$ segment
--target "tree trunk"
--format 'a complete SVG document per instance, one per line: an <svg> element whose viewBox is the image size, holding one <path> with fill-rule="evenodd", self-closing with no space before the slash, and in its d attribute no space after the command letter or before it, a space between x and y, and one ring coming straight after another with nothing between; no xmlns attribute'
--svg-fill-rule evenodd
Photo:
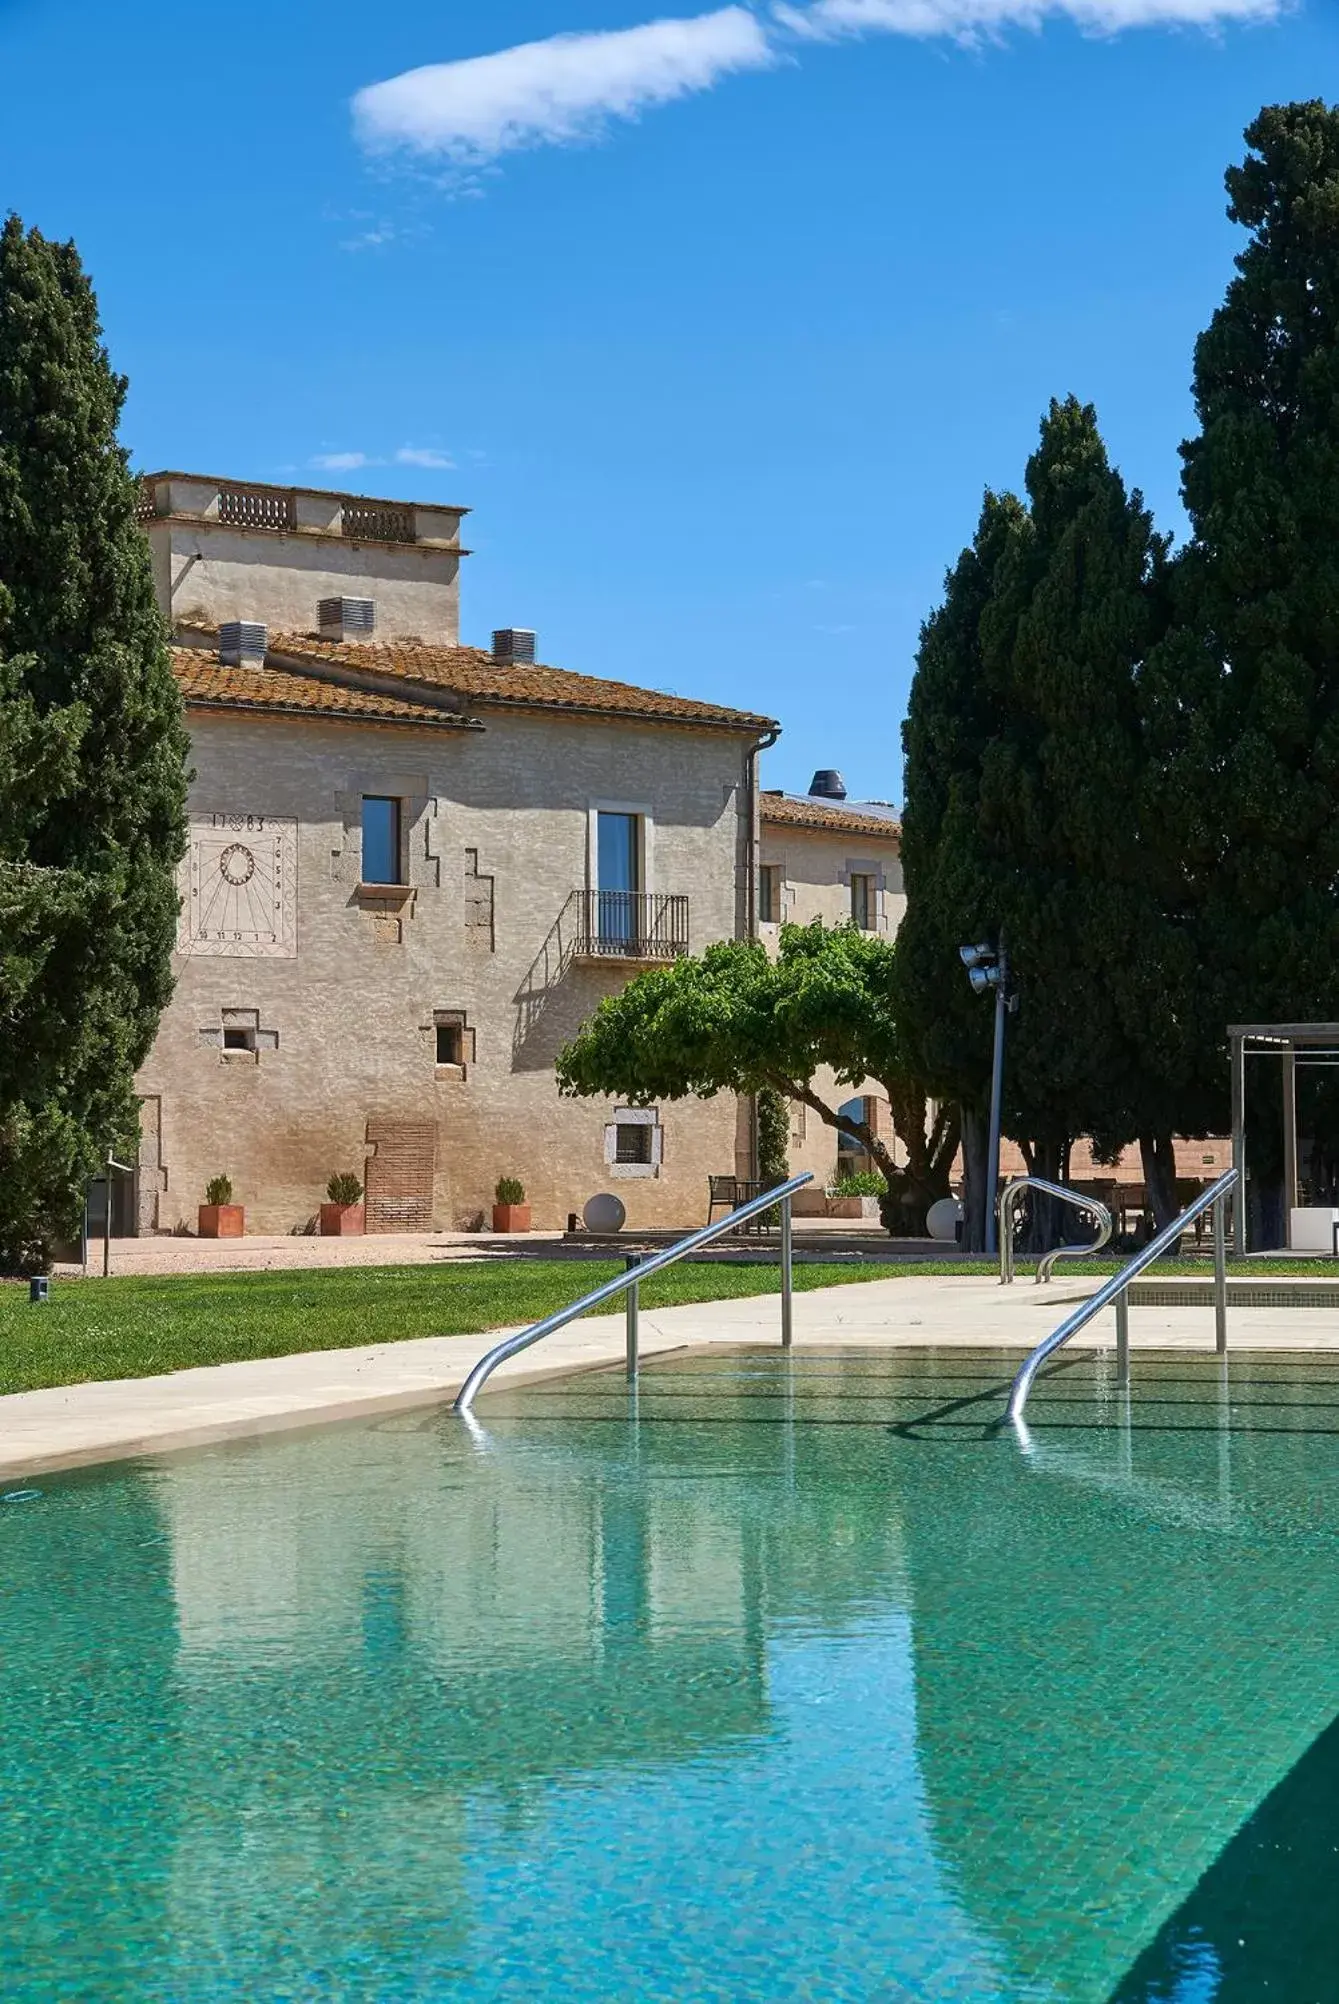
<svg viewBox="0 0 1339 2004"><path fill-rule="evenodd" d="M1139 1136L1140 1154L1148 1204L1151 1208L1156 1229L1160 1231L1173 1221L1178 1213L1173 1139L1170 1132Z"/></svg>
<svg viewBox="0 0 1339 2004"><path fill-rule="evenodd" d="M1038 1256L1066 1242L1071 1212L1068 1206L1039 1192L1030 1192L1027 1205L1028 1224L1025 1231L1023 1249ZM1067 1174L1070 1143L1068 1138L1049 1137L1032 1143L1025 1151L1030 1173L1052 1183L1063 1184Z"/></svg>
<svg viewBox="0 0 1339 2004"><path fill-rule="evenodd" d="M988 1123L986 1114L979 1106L964 1104L961 1109L961 1140L964 1168L962 1250L969 1253L984 1254L985 1238Z"/></svg>

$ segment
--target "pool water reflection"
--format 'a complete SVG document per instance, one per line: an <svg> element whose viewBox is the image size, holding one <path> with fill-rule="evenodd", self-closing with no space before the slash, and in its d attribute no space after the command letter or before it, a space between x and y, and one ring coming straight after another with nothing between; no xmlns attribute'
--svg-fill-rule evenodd
<svg viewBox="0 0 1339 2004"><path fill-rule="evenodd" d="M614 1372L484 1397L479 1440L437 1410L40 1481L38 1499L0 1507L0 1992L6 1999L912 1999L1144 2004L1333 1999L1339 1947L1333 1888L1339 1800L1339 1361L1140 1357L1128 1406L1103 1359L1071 1355L1033 1394L1030 1451L994 1426L1011 1361L984 1353L766 1354L666 1358L647 1372L635 1408Z"/></svg>

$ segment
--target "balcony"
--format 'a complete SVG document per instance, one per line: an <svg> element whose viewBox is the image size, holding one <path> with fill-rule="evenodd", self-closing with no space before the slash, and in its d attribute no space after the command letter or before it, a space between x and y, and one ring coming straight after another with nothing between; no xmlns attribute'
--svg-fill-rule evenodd
<svg viewBox="0 0 1339 2004"><path fill-rule="evenodd" d="M685 956L689 949L689 903L688 896L607 891L581 891L573 894L577 928L574 950L579 959L631 962L666 962Z"/></svg>

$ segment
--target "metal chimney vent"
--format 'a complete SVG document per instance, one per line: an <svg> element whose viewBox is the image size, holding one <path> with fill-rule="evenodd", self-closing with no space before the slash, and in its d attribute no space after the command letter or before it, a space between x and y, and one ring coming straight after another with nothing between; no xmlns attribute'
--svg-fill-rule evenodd
<svg viewBox="0 0 1339 2004"><path fill-rule="evenodd" d="M221 624L219 632L219 660L224 665L263 665L267 653L268 635L266 624L243 621L229 621Z"/></svg>
<svg viewBox="0 0 1339 2004"><path fill-rule="evenodd" d="M819 769L814 774L809 791L810 797L844 802L848 794L841 773L835 769Z"/></svg>
<svg viewBox="0 0 1339 2004"><path fill-rule="evenodd" d="M356 641L369 639L375 631L375 600L368 598L335 597L321 600L318 604L318 623L321 638L336 641Z"/></svg>
<svg viewBox="0 0 1339 2004"><path fill-rule="evenodd" d="M512 665L534 664L536 657L536 635L534 631L523 629L500 629L493 632L493 660L501 664Z"/></svg>

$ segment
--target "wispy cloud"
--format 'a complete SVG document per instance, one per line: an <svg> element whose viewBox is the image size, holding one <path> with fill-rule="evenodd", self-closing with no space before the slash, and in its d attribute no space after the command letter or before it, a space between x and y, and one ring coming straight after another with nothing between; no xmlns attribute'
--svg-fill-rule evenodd
<svg viewBox="0 0 1339 2004"><path fill-rule="evenodd" d="M314 469L331 472L345 472L357 470L380 463L362 451L334 451L313 455L308 464Z"/></svg>
<svg viewBox="0 0 1339 2004"><path fill-rule="evenodd" d="M1087 33L1104 35L1153 26L1213 28L1278 19L1295 0L808 0L808 5L776 0L766 14L736 3L696 17L663 19L622 31L562 34L479 57L431 64L364 88L352 100L357 134L369 152L402 150L476 170L505 154L546 144L564 145L597 139L614 120L634 120L646 109L712 88L729 75L772 67L809 43L880 34L973 41L1001 35L1010 28L1040 29L1050 20L1065 20Z"/></svg>
<svg viewBox="0 0 1339 2004"><path fill-rule="evenodd" d="M363 143L373 150L401 146L468 164L490 160L509 152L546 143L568 143L597 137L611 119L631 119L647 108L708 89L728 74L769 66L777 55L764 23L745 6L735 5L693 18L661 20L623 31L563 34L482 57L430 65L365 88L354 99L355 122Z"/></svg>
<svg viewBox="0 0 1339 2004"><path fill-rule="evenodd" d="M454 470L456 462L449 454L436 448L428 447L402 446L394 454L395 464L433 470Z"/></svg>
<svg viewBox="0 0 1339 2004"><path fill-rule="evenodd" d="M815 0L808 6L777 4L773 16L781 28L805 40L887 33L913 38L977 39L1000 34L1010 28L1040 29L1050 19L1064 19L1088 33L1109 34L1149 27L1216 27L1278 18L1286 0Z"/></svg>

